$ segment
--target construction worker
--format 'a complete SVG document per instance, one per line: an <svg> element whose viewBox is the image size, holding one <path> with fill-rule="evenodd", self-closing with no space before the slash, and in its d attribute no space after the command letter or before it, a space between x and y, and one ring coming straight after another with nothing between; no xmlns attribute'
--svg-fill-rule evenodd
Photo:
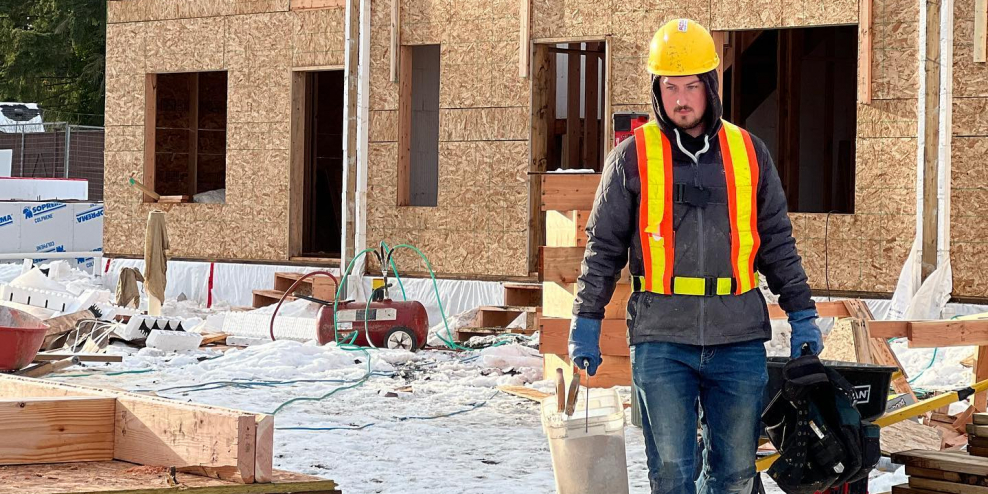
<svg viewBox="0 0 988 494"><path fill-rule="evenodd" d="M652 74L651 97L656 118L639 128L608 155L587 228L588 237L569 340L569 352L573 363L593 377L602 362L599 347L601 323L621 272L630 258L633 292L627 309L633 380L638 391L652 493L713 494L747 492L755 473L754 465L767 372L765 343L773 335L756 271L765 277L792 325L791 352L796 357L803 346L816 355L823 348L815 307L792 233L784 191L769 152L762 140L723 120L716 70L720 62L711 34L696 22L682 18L668 23L657 31L649 47L648 70ZM698 422L702 423L704 448L702 471L695 477Z"/></svg>

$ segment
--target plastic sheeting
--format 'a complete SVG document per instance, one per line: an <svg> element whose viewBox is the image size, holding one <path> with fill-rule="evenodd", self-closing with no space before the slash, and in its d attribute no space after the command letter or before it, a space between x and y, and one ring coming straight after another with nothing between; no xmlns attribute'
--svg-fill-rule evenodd
<svg viewBox="0 0 988 494"><path fill-rule="evenodd" d="M272 289L275 272L295 272L304 273L328 269L315 267L222 263L214 263L213 268L212 304L216 305L251 306L253 289ZM482 306L497 306L504 304L504 292L502 282L493 282L439 279L437 283L445 315L449 317ZM211 262L168 261L168 280L165 293L166 299L176 299L182 293L188 299L205 306L209 298L208 286ZM432 279L401 278L407 299L420 301L427 309L431 326L442 322ZM128 267L136 268L143 271L144 260L118 259L104 260L103 286L111 290L115 288L121 268ZM396 300L403 300L402 291L395 279L391 278L392 287L389 295ZM364 278L362 283L365 293L371 293L371 278ZM337 276L339 271L331 267L330 272Z"/></svg>

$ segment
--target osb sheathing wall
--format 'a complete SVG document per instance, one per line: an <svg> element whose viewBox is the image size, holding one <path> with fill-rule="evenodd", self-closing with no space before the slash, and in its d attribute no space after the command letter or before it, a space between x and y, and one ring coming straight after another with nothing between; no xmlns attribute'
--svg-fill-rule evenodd
<svg viewBox="0 0 988 494"><path fill-rule="evenodd" d="M951 171L951 258L954 288L953 296L970 297L988 297L988 267L984 263L988 256L988 222L984 213L988 200L988 164L984 161L988 153L988 64L973 62L975 0L955 0L954 19L953 84Z"/></svg>
<svg viewBox="0 0 988 494"><path fill-rule="evenodd" d="M244 0L129 0L108 2L106 102L105 219L104 249L108 254L137 255L143 253L145 221L152 205L143 203L141 194L126 182L132 172L141 180L144 166L145 73L228 70L228 118L226 204L153 205L168 212L171 257L261 260L285 260L288 256L289 164L291 76L292 67L342 66L344 59L344 14L342 9L289 12L289 0L248 1Z"/></svg>
<svg viewBox="0 0 988 494"><path fill-rule="evenodd" d="M372 2L371 113L368 208L368 246L382 240L411 242L427 252L439 272L526 276L527 179L529 82L517 77L519 21L517 0L478 1L402 0L402 44L441 43L440 191L438 208L396 208L397 85L389 81L389 2ZM827 288L826 264L829 256L829 287L834 290L891 291L914 236L918 74L918 0L874 0L873 104L859 107L855 215L832 215L827 229L825 214L792 214L796 236L814 289ZM532 40L611 37L611 83L613 111L649 111L649 77L644 68L648 43L655 29L670 18L689 16L717 31L857 23L857 0L819 2L815 0L719 0L686 2L679 0L635 0L616 2L593 0L533 0ZM416 265L420 261L406 256L401 262Z"/></svg>

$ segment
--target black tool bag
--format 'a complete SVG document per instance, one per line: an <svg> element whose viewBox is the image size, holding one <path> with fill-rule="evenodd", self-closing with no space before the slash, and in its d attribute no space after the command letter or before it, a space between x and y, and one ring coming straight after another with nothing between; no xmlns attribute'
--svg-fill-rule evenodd
<svg viewBox="0 0 988 494"><path fill-rule="evenodd" d="M780 452L780 457L767 472L787 494L811 494L866 478L880 458L879 428L863 420L854 405L853 388L838 372L827 368L816 356L804 356L788 362L783 369L784 384L762 415L768 437Z"/></svg>

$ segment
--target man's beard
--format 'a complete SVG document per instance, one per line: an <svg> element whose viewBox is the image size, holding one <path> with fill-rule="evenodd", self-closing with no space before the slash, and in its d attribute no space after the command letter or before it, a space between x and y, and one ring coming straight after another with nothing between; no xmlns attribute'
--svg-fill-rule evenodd
<svg viewBox="0 0 988 494"><path fill-rule="evenodd" d="M677 118L672 119L675 125L679 128L686 131L694 129L700 126L703 122L702 115L692 120L688 120L684 122ZM674 114L678 113L679 110L690 107L676 107L674 110Z"/></svg>

